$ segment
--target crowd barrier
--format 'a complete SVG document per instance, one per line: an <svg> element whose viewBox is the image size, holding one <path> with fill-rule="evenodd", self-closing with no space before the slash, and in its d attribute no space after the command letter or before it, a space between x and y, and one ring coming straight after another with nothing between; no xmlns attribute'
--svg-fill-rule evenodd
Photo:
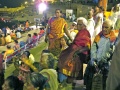
<svg viewBox="0 0 120 90"><path fill-rule="evenodd" d="M19 49L17 50L12 54L8 56L6 56L6 58L3 63L4 65L3 64L5 70L6 68L7 70L7 62L9 62L13 59L12 58L19 54L20 55L22 55L23 52L32 48L38 45L35 43L39 43L41 37L43 37L45 33L42 34L38 36L40 37L35 41L37 42L34 42L29 45L28 43L23 46Z"/></svg>

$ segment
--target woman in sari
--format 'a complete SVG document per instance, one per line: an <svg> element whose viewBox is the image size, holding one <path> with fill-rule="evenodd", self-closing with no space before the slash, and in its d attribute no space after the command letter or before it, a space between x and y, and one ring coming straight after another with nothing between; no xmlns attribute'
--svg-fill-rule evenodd
<svg viewBox="0 0 120 90"><path fill-rule="evenodd" d="M63 38L64 34L65 33L72 42L72 39L67 29L67 22L63 19L65 18L61 18L61 12L62 14L61 10L57 9L56 9L55 13L56 17L52 17L48 22L48 23L45 39L45 41L46 43L49 38L49 44L48 48L50 52L54 55L58 57L60 55L61 49L61 44L60 41L61 43L61 38Z"/></svg>
<svg viewBox="0 0 120 90"><path fill-rule="evenodd" d="M61 74L68 76L66 77L70 77L72 80L78 77L79 76L81 76L81 80L83 77L83 69L82 71L83 67L83 62L85 62L85 59L88 53L88 51L90 47L91 42L90 38L90 34L88 30L86 29L87 21L85 18L81 17L77 19L77 28L79 31L75 38L73 42L68 48L61 52L58 63L59 73L63 73ZM59 79L61 79L60 77ZM70 82L72 82L71 80Z"/></svg>

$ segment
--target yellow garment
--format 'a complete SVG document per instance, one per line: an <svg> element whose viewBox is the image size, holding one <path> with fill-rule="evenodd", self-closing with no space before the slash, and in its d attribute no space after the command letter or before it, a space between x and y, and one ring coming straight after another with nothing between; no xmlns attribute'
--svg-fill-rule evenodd
<svg viewBox="0 0 120 90"><path fill-rule="evenodd" d="M29 23L27 21L26 23L26 28L28 28L29 27Z"/></svg>
<svg viewBox="0 0 120 90"><path fill-rule="evenodd" d="M78 30L74 30L74 31L77 35L78 31Z"/></svg>
<svg viewBox="0 0 120 90"><path fill-rule="evenodd" d="M5 60L7 56L11 55L15 52L14 51L13 49L7 49L5 53L4 54L4 60Z"/></svg>
<svg viewBox="0 0 120 90"><path fill-rule="evenodd" d="M42 69L44 70L40 71L40 75L41 73L44 77L48 78L48 82L50 86L50 89L47 90L58 90L58 83L59 85L57 78L58 78L56 70L52 69ZM46 89L45 88L45 90L46 90Z"/></svg>
<svg viewBox="0 0 120 90"><path fill-rule="evenodd" d="M31 54L30 53L29 59L32 64L35 62L34 56Z"/></svg>
<svg viewBox="0 0 120 90"><path fill-rule="evenodd" d="M31 68L34 72L38 72L38 69L31 63L29 59L26 58L22 58L22 61Z"/></svg>
<svg viewBox="0 0 120 90"><path fill-rule="evenodd" d="M9 35L5 37L6 44L7 43L13 42L12 41L11 36Z"/></svg>
<svg viewBox="0 0 120 90"><path fill-rule="evenodd" d="M0 45L3 46L4 46L6 42L5 43L5 39L6 38L2 37L0 39Z"/></svg>
<svg viewBox="0 0 120 90"><path fill-rule="evenodd" d="M110 16L112 16L112 12L110 11L104 11L104 15L105 19L109 19Z"/></svg>
<svg viewBox="0 0 120 90"><path fill-rule="evenodd" d="M62 18L57 18L59 19L55 18L54 20L50 22L50 29L49 38L56 38L57 39L63 37L64 33L64 29L63 31L65 25L67 25L67 22Z"/></svg>

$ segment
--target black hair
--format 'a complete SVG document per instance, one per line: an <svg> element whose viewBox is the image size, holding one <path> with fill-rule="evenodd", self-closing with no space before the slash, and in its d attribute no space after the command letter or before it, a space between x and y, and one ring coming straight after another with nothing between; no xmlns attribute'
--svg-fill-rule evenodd
<svg viewBox="0 0 120 90"><path fill-rule="evenodd" d="M34 33L35 36L37 36L37 33Z"/></svg>
<svg viewBox="0 0 120 90"><path fill-rule="evenodd" d="M24 85L22 81L20 81L16 76L10 75L12 76L7 77L7 79L6 79L8 82L10 88L14 90L23 90L23 85Z"/></svg>
<svg viewBox="0 0 120 90"><path fill-rule="evenodd" d="M31 72L30 79L32 84L35 88L39 87L39 90L42 90L48 87L50 87L48 83L48 79L41 74L39 73L34 73L36 72L32 73Z"/></svg>
<svg viewBox="0 0 120 90"><path fill-rule="evenodd" d="M18 41L16 40L13 41L18 44Z"/></svg>
<svg viewBox="0 0 120 90"><path fill-rule="evenodd" d="M31 37L31 34L28 34L29 37Z"/></svg>
<svg viewBox="0 0 120 90"><path fill-rule="evenodd" d="M11 49L11 45L7 45L7 49Z"/></svg>
<svg viewBox="0 0 120 90"><path fill-rule="evenodd" d="M55 12L58 10L60 11L61 14L62 12L62 10L58 9L56 9Z"/></svg>
<svg viewBox="0 0 120 90"><path fill-rule="evenodd" d="M100 9L103 11L104 11L104 9L101 5L99 8Z"/></svg>
<svg viewBox="0 0 120 90"><path fill-rule="evenodd" d="M25 54L27 57L28 59L30 55L30 52L28 51L26 51L22 54Z"/></svg>

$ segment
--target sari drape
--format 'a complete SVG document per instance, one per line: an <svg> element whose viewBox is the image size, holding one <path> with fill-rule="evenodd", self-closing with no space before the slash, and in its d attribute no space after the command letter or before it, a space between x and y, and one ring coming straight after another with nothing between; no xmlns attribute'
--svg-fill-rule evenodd
<svg viewBox="0 0 120 90"><path fill-rule="evenodd" d="M48 48L50 52L54 55L58 57L60 55L61 49L61 38L63 38L64 34L64 30L63 30L65 26L66 24L67 26L67 22L62 18L56 18L54 17L50 19L48 23L50 26L50 30L48 35L49 37L49 44Z"/></svg>
<svg viewBox="0 0 120 90"><path fill-rule="evenodd" d="M73 77L77 77L79 73L79 72L82 68L84 60L81 59L84 57L79 57L78 54L75 54L81 50L85 48L83 47L90 47L91 39L90 41L90 36L89 32L85 29L84 30L80 30L76 36L73 42L68 48L61 52L58 63L58 67L61 73L65 74L65 75ZM81 53L88 54L88 52L86 51Z"/></svg>

